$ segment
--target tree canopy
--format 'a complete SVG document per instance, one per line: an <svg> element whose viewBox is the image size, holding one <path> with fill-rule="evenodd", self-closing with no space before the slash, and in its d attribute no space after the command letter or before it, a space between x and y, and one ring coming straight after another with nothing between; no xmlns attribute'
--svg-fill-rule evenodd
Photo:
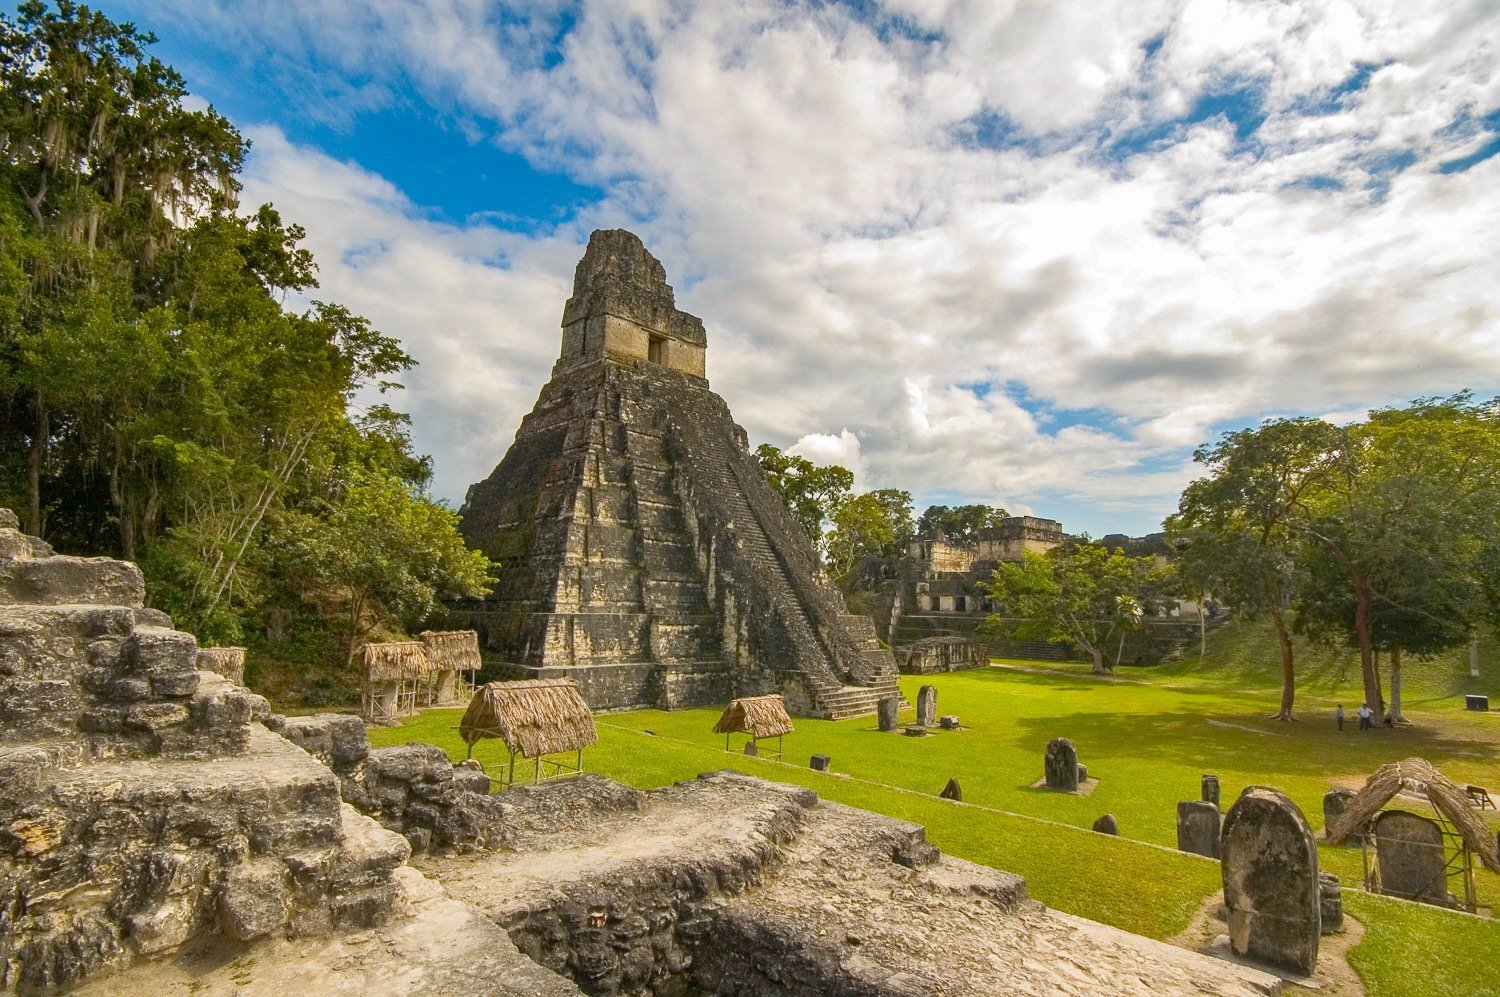
<svg viewBox="0 0 1500 997"><path fill-rule="evenodd" d="M1375 655L1386 650L1391 664L1391 719L1401 721L1399 686L1403 652L1422 658L1468 641L1477 626L1494 623L1495 553L1500 543L1500 409L1465 392L1447 398L1418 400L1407 406L1373 411L1366 421L1340 427L1315 419L1281 419L1229 434L1196 455L1211 473L1188 486L1169 528L1186 586L1215 593L1246 615L1266 614L1276 627L1283 658L1282 718L1291 718L1294 683L1289 628L1323 640L1345 641L1359 649L1365 703L1379 713L1387 708Z"/></svg>
<svg viewBox="0 0 1500 997"><path fill-rule="evenodd" d="M1113 670L1106 657L1111 644L1129 631L1137 630L1158 601L1163 571L1152 557L1132 557L1094 543L1064 544L1043 554L1027 550L1021 563L1003 562L996 567L990 581L982 587L998 610L986 622L986 628L1016 639L1071 643L1091 656L1095 674Z"/></svg>
<svg viewBox="0 0 1500 997"><path fill-rule="evenodd" d="M355 619L396 630L412 624L436 593L476 594L486 589L487 562L463 552L449 514L426 497L430 462L412 452L405 418L381 400L413 362L397 342L342 305L306 298L317 286L315 261L301 244L304 232L269 205L240 211L238 175L248 144L214 108L192 109L183 77L150 54L153 37L67 0L55 6L30 0L0 22L0 500L20 510L25 528L65 549L139 559L154 599L206 639L239 641L298 630L350 632L327 605L354 598L355 576L302 571L309 536L333 551L335 534L364 530L362 557L376 557L381 531L405 530L403 563L418 583L376 587ZM374 505L392 516L377 522L365 514Z"/></svg>

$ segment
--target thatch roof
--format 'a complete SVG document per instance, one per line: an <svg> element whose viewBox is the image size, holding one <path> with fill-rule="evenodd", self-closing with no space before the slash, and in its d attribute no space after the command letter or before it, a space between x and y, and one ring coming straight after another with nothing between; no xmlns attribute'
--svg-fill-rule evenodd
<svg viewBox="0 0 1500 997"><path fill-rule="evenodd" d="M583 748L598 743L592 714L573 679L559 678L487 683L475 693L460 723L460 736L470 745L485 737L499 738L512 750L527 758Z"/></svg>
<svg viewBox="0 0 1500 997"><path fill-rule="evenodd" d="M715 734L742 732L750 734L752 738L776 737L791 733L794 729L780 693L760 696L735 699L726 708L714 728Z"/></svg>
<svg viewBox="0 0 1500 997"><path fill-rule="evenodd" d="M1500 861L1495 838L1484 821L1475 813L1464 790L1449 780L1424 759L1410 758L1403 761L1385 764L1369 777L1364 786L1348 803L1342 816L1327 832L1330 843L1341 844L1360 829L1394 797L1404 789L1424 795L1436 811L1457 829L1468 846L1490 870L1500 872Z"/></svg>
<svg viewBox="0 0 1500 997"><path fill-rule="evenodd" d="M425 631L419 635L426 649L427 659L432 669L438 671L468 671L481 669L481 660L477 632L473 630L435 632Z"/></svg>
<svg viewBox="0 0 1500 997"><path fill-rule="evenodd" d="M243 684L246 649L242 647L208 647L199 649L197 656L197 668L214 672L237 684Z"/></svg>
<svg viewBox="0 0 1500 997"><path fill-rule="evenodd" d="M368 643L363 645L361 651L368 681L373 682L397 682L419 677L431 670L427 657L424 644L419 641Z"/></svg>

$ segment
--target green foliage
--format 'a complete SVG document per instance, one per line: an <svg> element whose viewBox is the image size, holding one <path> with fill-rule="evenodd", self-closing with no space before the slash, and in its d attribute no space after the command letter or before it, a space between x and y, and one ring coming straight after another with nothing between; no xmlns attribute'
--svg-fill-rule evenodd
<svg viewBox="0 0 1500 997"><path fill-rule="evenodd" d="M836 581L843 581L864 557L892 557L898 554L912 535L911 498L909 493L895 489L881 489L845 498L835 508L832 515L832 530L826 535L824 543L824 559L830 575Z"/></svg>
<svg viewBox="0 0 1500 997"><path fill-rule="evenodd" d="M441 599L484 596L492 586L489 561L480 553L466 548L457 533L457 515L424 499L398 478L356 473L340 492L309 504L308 510L286 513L277 527L278 540L286 545L289 569L303 590L320 592L341 608L348 659L379 625L410 631L437 610Z"/></svg>
<svg viewBox="0 0 1500 997"><path fill-rule="evenodd" d="M935 505L928 507L916 523L917 534L925 536L935 536L941 533L951 542L960 545L969 545L974 543L980 530L998 525L1010 515L1004 508L978 504L951 506Z"/></svg>
<svg viewBox="0 0 1500 997"><path fill-rule="evenodd" d="M835 510L848 496L853 484L853 473L839 465L817 466L802 457L786 453L770 444L760 444L755 454L771 486L782 498L794 517L814 543L821 547L826 524L831 520Z"/></svg>
<svg viewBox="0 0 1500 997"><path fill-rule="evenodd" d="M147 53L152 38L67 0L23 3L14 19L0 15L0 397L0 501L18 508L27 529L70 551L114 554L142 562L154 600L208 641L277 643L300 633L298 648L328 647L314 632L332 627L348 643L347 619L397 632L414 625L441 594L476 592L489 564L462 549L451 514L423 496L431 463L411 451L405 416L380 403L351 416L354 400L390 390L412 361L397 342L339 304L314 301L304 312L284 308L286 294L316 288L315 262L301 243L304 231L266 204L247 214L236 213L237 177L247 144L214 110L188 110L182 77ZM310 571L309 543L332 559ZM376 565L388 572L379 584L367 578ZM361 531L367 547L351 554ZM323 667L342 665L343 650Z"/></svg>
<svg viewBox="0 0 1500 997"><path fill-rule="evenodd" d="M1000 610L986 621L986 628L1015 639L1069 642L1092 656L1095 673L1110 670L1105 654L1125 632L1138 629L1146 613L1160 600L1165 573L1151 557L1131 558L1119 550L1110 551L1098 544L1063 545L1043 554L1027 551L1021 563L999 563L984 591Z"/></svg>
<svg viewBox="0 0 1500 997"><path fill-rule="evenodd" d="M1478 626L1493 622L1495 551L1500 550L1500 411L1494 403L1476 404L1467 392L1445 399L1421 399L1406 407L1374 411L1366 422L1340 428L1313 419L1273 420L1256 429L1232 433L1195 456L1210 469L1210 477L1190 484L1169 526L1187 588L1224 597L1244 615L1269 614L1280 635L1284 674L1281 716L1290 720L1294 681L1289 625L1320 642L1347 642L1360 648L1364 702L1378 712L1386 707L1374 654L1387 650L1392 669L1392 719L1401 720L1399 663L1404 652L1424 658L1467 643Z"/></svg>
<svg viewBox="0 0 1500 997"><path fill-rule="evenodd" d="M1174 563L1184 589L1202 598L1212 595L1233 605L1244 617L1269 616L1278 634L1283 674L1280 719L1292 720L1295 692L1294 658L1290 636L1291 615L1301 595L1309 591L1308 572L1296 523L1306 495L1331 474L1346 442L1346 433L1318 419L1282 419L1268 421L1258 428L1226 433L1216 445L1199 448L1193 459L1209 468L1209 477L1195 481L1184 490L1177 513L1167 520L1168 542L1179 553Z"/></svg>

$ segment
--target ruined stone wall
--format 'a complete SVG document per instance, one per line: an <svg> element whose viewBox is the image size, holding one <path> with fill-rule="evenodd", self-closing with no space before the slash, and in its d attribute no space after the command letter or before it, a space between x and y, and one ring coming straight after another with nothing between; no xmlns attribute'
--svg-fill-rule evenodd
<svg viewBox="0 0 1500 997"><path fill-rule="evenodd" d="M258 722L270 715L265 701L212 672L195 670L198 649L193 636L173 630L164 614L142 608L144 591L135 565L111 560L59 557L38 540L21 534L9 510L0 513L0 987L63 987L141 957L165 954L209 932L244 941L276 933L302 935L379 923L400 896L391 874L410 854L408 843L342 804L335 774Z"/></svg>
<svg viewBox="0 0 1500 997"><path fill-rule="evenodd" d="M989 666L989 649L987 645L958 636L940 636L922 639L904 647L895 648L895 654L900 672L912 674L932 674Z"/></svg>

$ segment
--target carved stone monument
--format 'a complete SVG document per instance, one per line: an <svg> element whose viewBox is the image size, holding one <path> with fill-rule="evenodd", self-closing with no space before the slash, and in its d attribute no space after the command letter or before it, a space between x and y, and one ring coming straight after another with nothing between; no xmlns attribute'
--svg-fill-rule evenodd
<svg viewBox="0 0 1500 997"><path fill-rule="evenodd" d="M917 724L926 727L937 726L937 691L935 687L930 685L924 685L919 690L916 707L917 711Z"/></svg>
<svg viewBox="0 0 1500 997"><path fill-rule="evenodd" d="M1053 738L1047 745L1045 759L1045 780L1047 788L1072 792L1076 792L1079 785L1079 768L1077 751L1071 740L1064 738Z"/></svg>
<svg viewBox="0 0 1500 997"><path fill-rule="evenodd" d="M1221 804L1219 778L1212 774L1204 774L1201 778L1201 797L1203 801L1211 802L1217 807Z"/></svg>
<svg viewBox="0 0 1500 997"><path fill-rule="evenodd" d="M899 724L899 700L893 695L880 700L878 704L878 716L879 730L887 732L891 732L896 730Z"/></svg>
<svg viewBox="0 0 1500 997"><path fill-rule="evenodd" d="M1119 831L1117 821L1113 815L1106 813L1097 819L1092 826L1092 830L1098 833L1113 835L1118 835Z"/></svg>
<svg viewBox="0 0 1500 997"><path fill-rule="evenodd" d="M1446 877L1444 839L1439 825L1432 819L1404 811L1393 810L1383 812L1375 820L1374 831L1381 893L1427 903L1446 906L1450 903Z"/></svg>
<svg viewBox="0 0 1500 997"><path fill-rule="evenodd" d="M1177 833L1179 850L1214 858L1220 858L1221 815L1217 804L1209 801L1179 801L1177 813Z"/></svg>
<svg viewBox="0 0 1500 997"><path fill-rule="evenodd" d="M1316 966L1321 930L1321 898L1317 850L1312 831L1300 809L1281 792L1263 787L1248 787L1225 817L1222 838L1222 871L1231 949L1238 955L1302 975L1310 975Z"/></svg>

